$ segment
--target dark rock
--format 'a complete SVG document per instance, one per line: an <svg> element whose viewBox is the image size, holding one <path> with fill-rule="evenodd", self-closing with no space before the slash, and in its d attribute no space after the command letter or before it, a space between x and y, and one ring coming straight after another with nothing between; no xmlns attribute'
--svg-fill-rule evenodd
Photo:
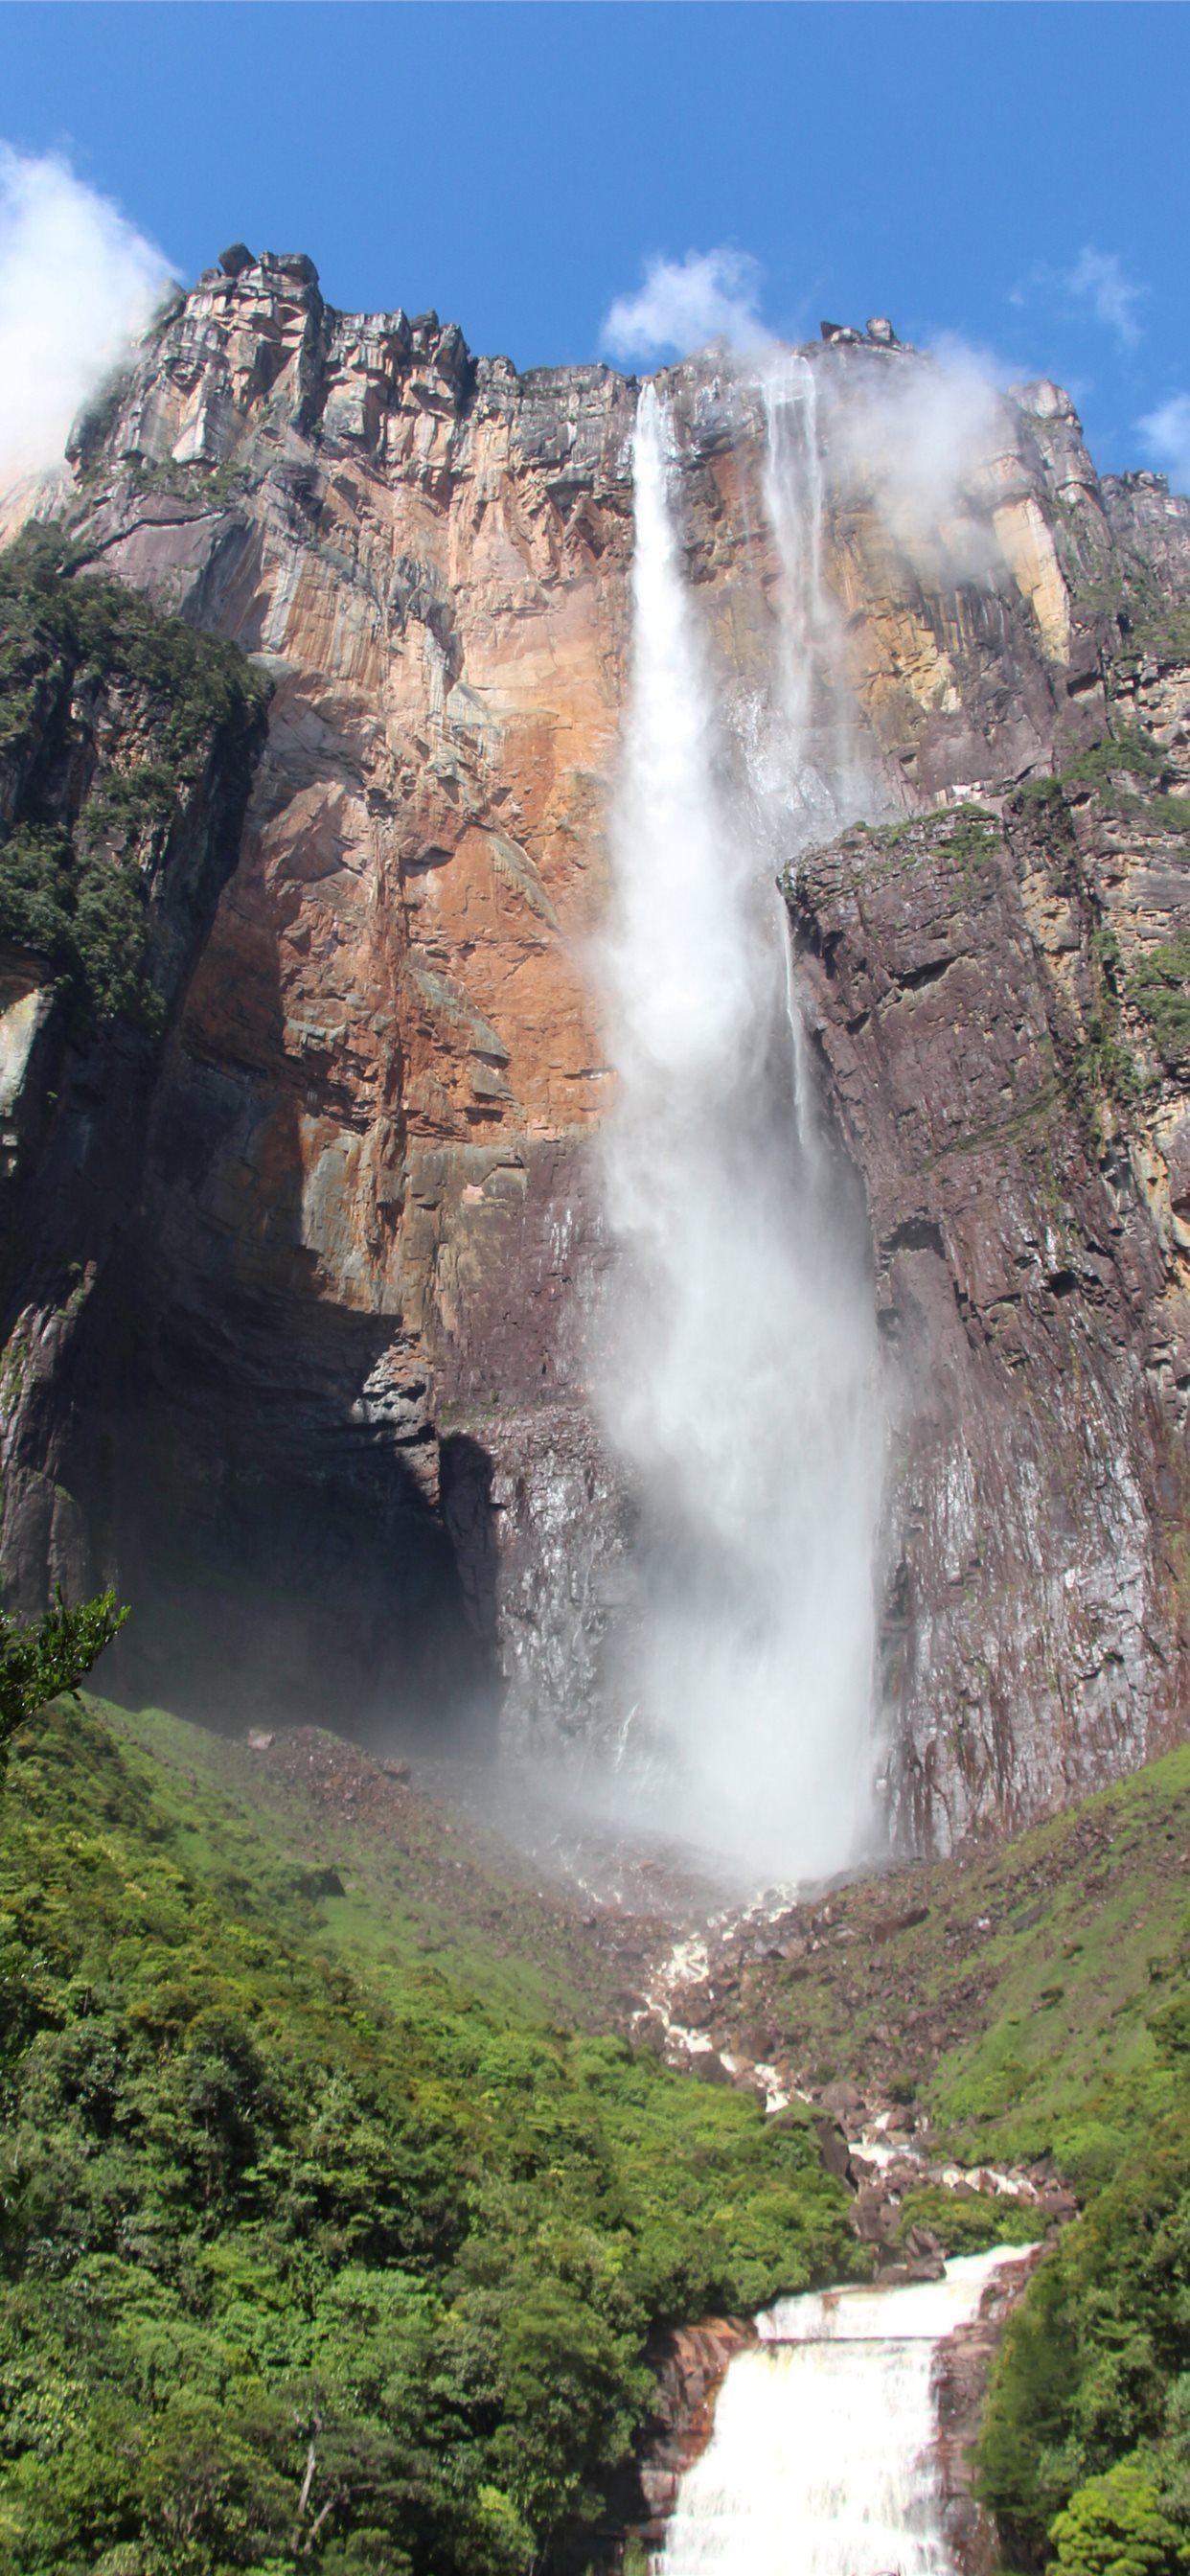
<svg viewBox="0 0 1190 2576"><path fill-rule="evenodd" d="M267 250L263 255L262 264L278 270L301 286L318 287L318 271L312 259L306 254L291 252L280 254Z"/></svg>
<svg viewBox="0 0 1190 2576"><path fill-rule="evenodd" d="M823 2109L832 2114L844 2117L862 2117L865 2109L864 2097L853 2084L845 2080L838 2080L827 2084L821 2091L820 2098Z"/></svg>
<svg viewBox="0 0 1190 2576"><path fill-rule="evenodd" d="M822 2158L827 2170L838 2179L849 2182L854 2178L846 2135L834 2120L821 2120L814 2123Z"/></svg>
<svg viewBox="0 0 1190 2576"><path fill-rule="evenodd" d="M926 1905L917 1905L900 1914L879 1919L872 1924L869 1937L874 1944L883 1943L902 1931L915 1927L928 1919L929 1909Z"/></svg>
<svg viewBox="0 0 1190 2576"><path fill-rule="evenodd" d="M688 2070L703 2082L715 2085L732 2085L733 2077L717 2053L713 2050L694 2052L687 2061Z"/></svg>
<svg viewBox="0 0 1190 2576"><path fill-rule="evenodd" d="M942 2279L945 2274L945 2260L941 2252L933 2253L926 2251L919 2254L914 2254L897 2268L900 2276L907 2281L931 2282Z"/></svg>
<svg viewBox="0 0 1190 2576"><path fill-rule="evenodd" d="M329 1866L315 1866L298 1872L297 1882L300 1893L310 1899L343 1897L346 1892L341 1878L337 1870Z"/></svg>

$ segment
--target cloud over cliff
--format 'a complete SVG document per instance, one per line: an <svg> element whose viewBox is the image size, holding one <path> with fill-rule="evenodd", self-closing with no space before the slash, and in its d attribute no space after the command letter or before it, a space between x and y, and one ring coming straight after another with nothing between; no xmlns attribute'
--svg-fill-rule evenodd
<svg viewBox="0 0 1190 2576"><path fill-rule="evenodd" d="M760 274L758 263L746 254L720 247L704 253L690 252L680 263L659 256L647 261L644 284L635 295L615 299L603 323L602 342L612 355L624 360L657 358L665 353L684 355L720 337L739 347L755 346L767 337L756 313Z"/></svg>
<svg viewBox="0 0 1190 2576"><path fill-rule="evenodd" d="M163 254L124 217L116 206L87 185L57 156L29 157L0 144L0 491L59 463L74 415L146 327L171 273Z"/></svg>
<svg viewBox="0 0 1190 2576"><path fill-rule="evenodd" d="M1168 474L1173 491L1190 495L1190 393L1175 393L1155 410L1141 419L1137 426L1155 463Z"/></svg>
<svg viewBox="0 0 1190 2576"><path fill-rule="evenodd" d="M1065 268L1039 263L1011 292L1008 300L1018 308L1037 301L1088 317L1115 336L1122 349L1132 350L1142 338L1142 328L1137 314L1149 292L1148 285L1129 276L1120 255L1085 243L1071 267Z"/></svg>

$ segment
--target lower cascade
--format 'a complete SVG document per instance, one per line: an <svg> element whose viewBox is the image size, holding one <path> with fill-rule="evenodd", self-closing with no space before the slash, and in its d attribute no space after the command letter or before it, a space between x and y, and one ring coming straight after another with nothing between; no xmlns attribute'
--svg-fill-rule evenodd
<svg viewBox="0 0 1190 2576"><path fill-rule="evenodd" d="M683 2477L663 2548L652 2562L658 2575L795 2576L951 2576L955 2563L945 2530L945 2497L938 2440L937 2370L941 2346L977 2317L988 2286L1023 2257L1018 2247L948 2261L942 2279L890 2288L848 2288L782 2300L758 2319L759 2341L732 2360L719 2393L711 2443Z"/></svg>

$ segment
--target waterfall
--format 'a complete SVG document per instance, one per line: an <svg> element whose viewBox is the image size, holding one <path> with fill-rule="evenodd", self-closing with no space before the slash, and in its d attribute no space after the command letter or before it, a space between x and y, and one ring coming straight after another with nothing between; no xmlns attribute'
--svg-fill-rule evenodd
<svg viewBox="0 0 1190 2576"><path fill-rule="evenodd" d="M762 2341L732 2360L718 2396L711 2442L684 2477L656 2566L662 2576L757 2576L757 2571L796 2565L800 2576L952 2576L938 2448L936 2374L941 2343L978 2315L984 2293L1000 2271L1025 2259L1017 2248L950 2261L940 2282L842 2291L785 2300L758 2321Z"/></svg>
<svg viewBox="0 0 1190 2576"><path fill-rule="evenodd" d="M604 1145L604 1201L618 1260L599 1393L606 1434L628 1464L642 1509L636 1595L618 1637L615 1690L636 1812L772 1878L823 1875L851 1861L869 1833L872 1760L873 1556L879 1481L874 1323L869 1285L843 1219L836 1170L813 1126L804 1042L775 870L838 820L815 713L822 694L821 511L794 400L771 392L768 486L783 579L771 715L749 735L734 731L682 562L674 435L655 388L642 392L634 445L633 675L621 790L613 820L613 908L603 956L610 1048L620 1082Z"/></svg>
<svg viewBox="0 0 1190 2576"><path fill-rule="evenodd" d="M764 498L779 568L775 687L767 742L760 754L761 786L783 806L783 857L787 862L813 841L827 841L847 823L882 806L884 797L865 756L845 667L839 611L823 577L825 499L816 368L801 352L772 353L759 380L766 427Z"/></svg>

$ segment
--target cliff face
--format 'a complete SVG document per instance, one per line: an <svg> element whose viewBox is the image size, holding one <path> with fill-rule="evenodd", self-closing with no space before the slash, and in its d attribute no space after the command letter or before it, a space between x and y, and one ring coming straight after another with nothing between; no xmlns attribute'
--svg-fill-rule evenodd
<svg viewBox="0 0 1190 2576"><path fill-rule="evenodd" d="M205 1708L269 1697L356 1728L468 1709L529 1740L588 1727L631 1509L586 1406L586 1344L604 1262L589 1148L609 1091L586 951L607 890L603 834L626 677L634 385L599 367L519 376L428 316L341 316L324 306L308 260L270 258L200 280L77 443L69 524L77 553L166 612L251 654L273 691L237 859L150 1077L124 1278L137 1335L118 1444L131 1469L117 1505L81 1474L70 1505L143 1599L141 1682ZM938 1833L1034 1806L1130 1757L1176 1707L1173 1563L1189 1160L1177 1071L1142 1034L1137 959L1176 932L1185 850L1170 822L1087 797L1005 814L972 859L935 824L896 843L850 842L807 867L793 900L838 1130L867 1187L905 1460L892 1502L888 1636L892 1721L917 1830ZM977 462L924 555L882 497L879 430L841 439L824 540L866 760L892 813L1003 797L1024 774L1074 766L1106 728L1109 698L1183 759L1187 674L1168 612L1186 596L1190 511L1148 478L1099 483L1065 397L1043 385L993 409ZM764 416L760 395L704 362L672 372L690 570L735 690L762 700L770 685L779 575L762 500ZM879 419L870 398L920 381L926 361L863 344L812 353L827 425ZM1134 1048L1156 1084L1135 1099L1094 1036L1108 987L1111 1045ZM12 1528L32 1588L44 1534L18 1501ZM77 1400L50 1371L50 1415Z"/></svg>
<svg viewBox="0 0 1190 2576"><path fill-rule="evenodd" d="M63 579L54 547L32 538L0 567L0 617L4 670L0 771L0 1210L5 1341L0 1542L7 1581L20 1605L40 1604L49 1580L92 1586L114 1572L128 1522L130 1459L117 1435L123 1406L145 1379L139 1336L139 1232L146 1129L171 1027L237 855L253 761L265 733L265 691L236 654L164 623L115 583Z"/></svg>

